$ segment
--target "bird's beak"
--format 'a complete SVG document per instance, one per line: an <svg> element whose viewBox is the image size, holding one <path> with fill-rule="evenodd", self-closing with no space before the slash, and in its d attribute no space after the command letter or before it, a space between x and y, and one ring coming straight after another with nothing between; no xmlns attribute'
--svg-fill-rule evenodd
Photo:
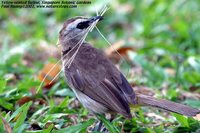
<svg viewBox="0 0 200 133"><path fill-rule="evenodd" d="M101 16L94 16L96 17L92 17L87 20L91 23L93 23L94 22L103 20L103 17Z"/></svg>
<svg viewBox="0 0 200 133"><path fill-rule="evenodd" d="M96 24L97 22L102 20L104 18L101 16L97 16L89 18L82 22L80 22L77 26L78 29L83 29L87 28L92 25L95 26L92 24Z"/></svg>

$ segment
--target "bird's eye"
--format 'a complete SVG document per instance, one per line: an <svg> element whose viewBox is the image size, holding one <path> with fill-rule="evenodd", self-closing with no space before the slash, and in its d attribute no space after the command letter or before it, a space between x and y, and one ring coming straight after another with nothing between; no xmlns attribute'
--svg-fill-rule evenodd
<svg viewBox="0 0 200 133"><path fill-rule="evenodd" d="M89 27L89 23L91 22L88 21L83 21L85 22L80 22L77 26L76 28L80 29L84 29Z"/></svg>

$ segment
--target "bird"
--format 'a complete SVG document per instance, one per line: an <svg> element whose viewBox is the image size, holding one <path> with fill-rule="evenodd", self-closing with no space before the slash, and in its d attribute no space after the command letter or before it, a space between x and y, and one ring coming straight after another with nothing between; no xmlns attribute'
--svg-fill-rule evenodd
<svg viewBox="0 0 200 133"><path fill-rule="evenodd" d="M176 113L191 117L196 115L200 113L199 109L194 108L178 103L162 99L157 99L152 96L148 96L143 94L136 94L127 80L120 70L116 67L102 51L94 47L94 43L93 45L86 41L84 37L86 37L91 26L104 19L102 16L87 17L79 16L68 19L64 24L62 28L59 33L59 42L62 51L61 56L64 69L64 74L69 85L72 89L78 99L82 104L86 108L91 112L95 114L103 114L107 113L116 114L120 114L127 118L133 118L130 109L131 105L149 106Z"/></svg>

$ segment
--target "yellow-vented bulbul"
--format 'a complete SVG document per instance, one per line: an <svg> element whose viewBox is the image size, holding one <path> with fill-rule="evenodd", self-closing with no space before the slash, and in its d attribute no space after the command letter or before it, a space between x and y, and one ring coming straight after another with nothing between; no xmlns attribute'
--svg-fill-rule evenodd
<svg viewBox="0 0 200 133"><path fill-rule="evenodd" d="M96 23L103 18L100 16L90 18L82 17L78 17L72 18L66 21L63 26L59 34L59 42L61 46L62 50L62 59L64 67L64 72L67 80L70 86L73 90L77 97L84 107L88 109L92 112L98 114L103 114L109 112L122 114L124 117L131 118L130 108L129 106L130 104L139 105L150 106L158 108L188 116L194 116L200 113L200 110L184 105L166 100L158 99L148 96L140 94L135 94L131 86L123 75L107 57L99 50L95 48L89 43L85 41L81 42L85 35L88 33L88 29L92 24ZM80 42L81 46L77 46ZM80 50L77 52L78 48ZM74 56L75 52L77 54ZM71 60L73 56L73 61Z"/></svg>

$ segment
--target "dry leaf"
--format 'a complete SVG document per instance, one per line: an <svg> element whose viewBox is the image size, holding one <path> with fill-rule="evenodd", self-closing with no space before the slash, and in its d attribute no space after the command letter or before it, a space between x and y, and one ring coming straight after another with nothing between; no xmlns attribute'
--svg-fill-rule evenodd
<svg viewBox="0 0 200 133"><path fill-rule="evenodd" d="M121 40L117 42L113 44L111 44L113 45L105 49L105 51L106 55L110 56L114 51L115 53L115 50L117 50L123 46L124 44L125 46L125 41L123 40Z"/></svg>
<svg viewBox="0 0 200 133"><path fill-rule="evenodd" d="M44 80L45 86L45 88L51 88L51 87L55 82L54 80L50 85L50 83L59 72L61 69L60 65L51 63L49 63L45 65L43 69L39 72L38 78L41 82L42 81ZM44 77L46 76L46 78ZM45 78L45 81L44 79Z"/></svg>
<svg viewBox="0 0 200 133"><path fill-rule="evenodd" d="M191 92L197 91L200 87L198 86L190 86L189 89Z"/></svg>
<svg viewBox="0 0 200 133"><path fill-rule="evenodd" d="M40 105L46 105L47 107L48 103L43 99L39 98L40 99L36 99L35 98L34 103L36 103Z"/></svg>
<svg viewBox="0 0 200 133"><path fill-rule="evenodd" d="M33 97L30 97L26 96L24 97L23 97L17 101L17 104L20 106L30 101L33 101L36 105L36 103L40 105L47 105L47 102L43 99L39 98L37 99Z"/></svg>
<svg viewBox="0 0 200 133"><path fill-rule="evenodd" d="M121 55L125 55L123 56L127 55L128 50L129 51L133 51L135 49L132 47L127 47L129 46L125 47L121 47L121 48L117 50L119 54L120 53Z"/></svg>
<svg viewBox="0 0 200 133"><path fill-rule="evenodd" d="M20 106L30 101L32 101L32 98L27 96L25 96L23 97L17 101L17 104Z"/></svg>
<svg viewBox="0 0 200 133"><path fill-rule="evenodd" d="M127 61L129 60L128 55L127 56L128 51L134 51L134 48L129 46L123 46L125 45L125 41L123 40L121 40L117 42L113 44L111 44L113 45L105 49L105 52L108 57L115 63L119 62L121 58L121 56L124 57Z"/></svg>

